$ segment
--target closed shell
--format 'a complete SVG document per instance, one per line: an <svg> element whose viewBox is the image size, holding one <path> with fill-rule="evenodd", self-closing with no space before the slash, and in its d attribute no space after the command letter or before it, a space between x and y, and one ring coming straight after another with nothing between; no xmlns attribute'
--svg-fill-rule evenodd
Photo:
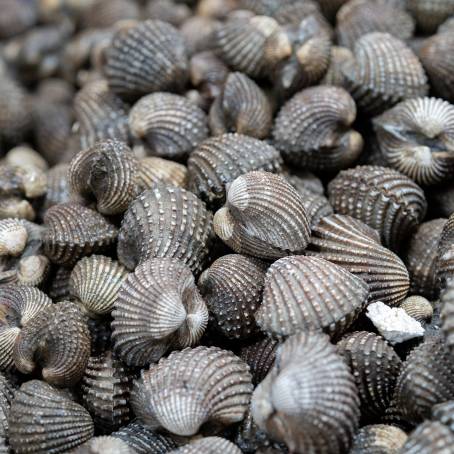
<svg viewBox="0 0 454 454"><path fill-rule="evenodd" d="M129 446L123 441L121 439L110 436L99 436L91 439L73 451L76 454L136 454L135 450Z"/></svg>
<svg viewBox="0 0 454 454"><path fill-rule="evenodd" d="M298 189L297 185L294 184L294 180L289 180L290 183L297 189L303 200L304 209L305 209L311 229L313 229L320 221L323 217L333 215L333 210L328 200L325 196L310 191L310 190Z"/></svg>
<svg viewBox="0 0 454 454"><path fill-rule="evenodd" d="M9 422L9 416L11 403L14 397L14 387L4 375L0 373L0 439L4 439L8 436Z"/></svg>
<svg viewBox="0 0 454 454"><path fill-rule="evenodd" d="M110 27L120 20L130 20L139 19L140 15L139 7L134 1L128 0L94 0L89 8L86 8L83 12L81 20L82 20L84 28L105 28Z"/></svg>
<svg viewBox="0 0 454 454"><path fill-rule="evenodd" d="M454 356L454 280L449 280L446 287L442 292L440 296L441 304L441 328L445 338L445 342L447 346L450 351L452 356Z"/></svg>
<svg viewBox="0 0 454 454"><path fill-rule="evenodd" d="M0 39L7 39L24 32L33 26L38 21L39 13L38 5L36 2L28 0L5 0L2 4L2 14L0 20Z"/></svg>
<svg viewBox="0 0 454 454"><path fill-rule="evenodd" d="M425 421L416 428L409 436L407 441L399 452L399 454L440 454L449 453L454 443L454 433L445 425L437 421Z"/></svg>
<svg viewBox="0 0 454 454"><path fill-rule="evenodd" d="M407 314L413 318L421 323L425 323L430 321L433 317L434 311L432 304L428 300L422 296L416 295L408 297L398 306L403 309L404 309Z"/></svg>
<svg viewBox="0 0 454 454"><path fill-rule="evenodd" d="M74 195L71 194L70 184L68 180L68 174L69 164L64 163L51 167L47 172L47 190L45 195L42 209L43 213L52 206L69 202Z"/></svg>
<svg viewBox="0 0 454 454"><path fill-rule="evenodd" d="M409 0L407 3L407 7L410 13L412 14L416 21L418 28L425 33L433 33L441 23L450 16L454 14L454 3L450 0Z"/></svg>
<svg viewBox="0 0 454 454"><path fill-rule="evenodd" d="M23 223L16 219L5 219L0 221L0 256L16 256L20 255L26 246L28 235L27 230L23 224Z"/></svg>
<svg viewBox="0 0 454 454"><path fill-rule="evenodd" d="M326 85L332 85L342 87L346 86L345 75L342 69L344 64L350 65L354 64L354 56L351 50L347 48L340 46L331 46L331 54L330 63L326 73L320 82L321 84Z"/></svg>
<svg viewBox="0 0 454 454"><path fill-rule="evenodd" d="M32 206L29 201L20 198L15 196L10 196L6 197L0 197L0 219L13 218L25 219L32 221L35 217L35 212Z"/></svg>
<svg viewBox="0 0 454 454"><path fill-rule="evenodd" d="M441 233L438 245L437 257L437 275L442 288L446 285L447 281L454 277L454 212L445 224Z"/></svg>
<svg viewBox="0 0 454 454"><path fill-rule="evenodd" d="M138 180L139 192L152 188L156 184L162 184L184 188L187 186L188 174L187 168L182 164L173 161L155 157L144 157L138 163Z"/></svg>
<svg viewBox="0 0 454 454"><path fill-rule="evenodd" d="M0 195L3 196L24 196L32 199L45 195L47 185L46 172L36 167L13 166L5 163L0 165Z"/></svg>
<svg viewBox="0 0 454 454"><path fill-rule="evenodd" d="M233 443L223 438L214 436L199 439L194 441L189 444L183 446L174 450L170 451L170 454L215 454L219 453L228 454L241 454L242 451Z"/></svg>
<svg viewBox="0 0 454 454"><path fill-rule="evenodd" d="M408 438L407 434L401 429L395 426L383 424L366 425L360 429L355 436L354 442L349 454L396 454L400 452L400 450Z"/></svg>

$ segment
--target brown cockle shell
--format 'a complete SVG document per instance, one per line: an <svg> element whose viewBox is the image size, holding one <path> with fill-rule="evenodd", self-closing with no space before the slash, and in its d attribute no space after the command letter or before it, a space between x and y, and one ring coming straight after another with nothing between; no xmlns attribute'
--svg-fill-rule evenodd
<svg viewBox="0 0 454 454"><path fill-rule="evenodd" d="M325 196L315 193L309 190L302 189L298 189L298 185L294 184L294 179L288 181L297 189L303 200L304 209L305 209L311 229L315 227L323 217L333 215L333 210L328 200Z"/></svg>
<svg viewBox="0 0 454 454"><path fill-rule="evenodd" d="M4 157L4 162L10 165L15 166L27 168L37 168L44 171L48 170L48 164L45 158L37 151L27 145L19 145L9 150L7 154Z"/></svg>
<svg viewBox="0 0 454 454"><path fill-rule="evenodd" d="M418 295L413 295L406 298L399 306L402 310L403 308L407 314L422 324L428 322L432 319L434 312L433 306L427 299L422 296Z"/></svg>
<svg viewBox="0 0 454 454"><path fill-rule="evenodd" d="M168 453L171 454L213 454L217 453L228 454L240 454L243 452L236 445L229 441L225 439L220 437L213 436L211 437L207 437L196 440L188 444L173 450Z"/></svg>
<svg viewBox="0 0 454 454"><path fill-rule="evenodd" d="M407 434L401 429L395 426L383 424L374 424L361 427L355 436L352 447L348 454L396 454L400 452L400 450L408 438Z"/></svg>
<svg viewBox="0 0 454 454"><path fill-rule="evenodd" d="M188 177L188 170L184 165L173 161L155 157L146 157L139 160L137 165L138 169L138 181L139 193L151 188L156 184L160 183L171 186L186 188Z"/></svg>
<svg viewBox="0 0 454 454"><path fill-rule="evenodd" d="M418 28L425 33L429 34L434 32L441 23L454 14L454 3L450 0L407 0L407 5L408 11L412 14L416 21Z"/></svg>
<svg viewBox="0 0 454 454"><path fill-rule="evenodd" d="M445 340L447 346L451 353L451 356L454 357L454 280L450 279L452 280L448 280L446 287L442 291L440 295L441 305L441 327Z"/></svg>
<svg viewBox="0 0 454 454"><path fill-rule="evenodd" d="M167 187L160 184L144 192L131 203L123 218L119 234L117 252L119 261L131 271L139 264L153 257L172 257L180 260L189 266L196 275L200 271L206 256L213 236L212 229L212 215L206 208L203 202L192 193L181 188Z"/></svg>
<svg viewBox="0 0 454 454"><path fill-rule="evenodd" d="M425 421L416 428L408 437L407 441L399 452L399 454L447 454L451 451L454 444L454 434L450 428L443 424L437 421Z"/></svg>
<svg viewBox="0 0 454 454"><path fill-rule="evenodd" d="M37 380L25 382L16 393L11 406L9 422L9 437L10 445L17 454L38 453L44 453L55 454L65 452L83 443L92 437L94 433L94 427L92 419L86 409L69 399L66 393L44 382Z"/></svg>
<svg viewBox="0 0 454 454"><path fill-rule="evenodd" d="M441 233L438 245L437 257L437 276L442 288L446 285L447 281L454 277L454 212L445 224Z"/></svg>
<svg viewBox="0 0 454 454"><path fill-rule="evenodd" d="M71 192L70 183L68 180L68 174L69 164L63 163L52 167L47 172L47 189L42 208L42 213L52 206L68 202L75 196Z"/></svg>
<svg viewBox="0 0 454 454"><path fill-rule="evenodd" d="M217 211L214 217L213 222L215 233L231 248L236 252L267 259L278 258L294 253L300 253L305 249L309 241L310 233L308 221L304 208L301 196L284 178L268 172L254 171L243 175L235 179L228 189L226 206Z"/></svg>
<svg viewBox="0 0 454 454"><path fill-rule="evenodd" d="M348 451L358 424L359 416L359 401L353 378L347 366L336 352L327 335L312 333L301 333L289 338L277 351L275 364L267 376L254 391L252 401L252 414L256 423L274 439L285 443L291 452L299 453L318 452L340 453Z"/></svg>
<svg viewBox="0 0 454 454"><path fill-rule="evenodd" d="M152 429L162 428L176 435L189 436L197 433L202 425L206 423L225 425L233 424L242 420L247 410L252 392L251 376L245 363L231 352L215 347L202 347L188 348L180 352L173 352L166 358L161 359L159 363L151 366L149 370L141 372L141 377L135 382L131 397L131 404L136 416Z"/></svg>
<svg viewBox="0 0 454 454"><path fill-rule="evenodd" d="M22 253L26 245L28 237L27 230L21 221L13 218L0 220L0 256L17 256Z"/></svg>
<svg viewBox="0 0 454 454"><path fill-rule="evenodd" d="M261 303L267 264L257 259L239 254L229 254L219 258L207 269L201 275L198 282L198 286L210 312L214 316L216 328L229 338L242 339L247 337L256 332L257 328L254 318L254 314Z"/></svg>
<svg viewBox="0 0 454 454"><path fill-rule="evenodd" d="M137 454L136 451L123 441L121 439L110 436L98 436L91 439L85 443L74 450L72 454Z"/></svg>

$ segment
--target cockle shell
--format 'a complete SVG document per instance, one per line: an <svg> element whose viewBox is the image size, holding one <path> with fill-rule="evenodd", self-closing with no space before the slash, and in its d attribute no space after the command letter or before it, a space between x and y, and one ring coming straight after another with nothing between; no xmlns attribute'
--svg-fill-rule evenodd
<svg viewBox="0 0 454 454"><path fill-rule="evenodd" d="M203 202L192 193L181 188L167 187L160 184L144 192L130 205L123 218L119 234L117 252L119 261L129 269L133 269L139 264L153 257L172 257L180 260L189 266L194 273L198 273L203 265L206 256L213 236L212 229L212 215L206 208Z"/></svg>
<svg viewBox="0 0 454 454"><path fill-rule="evenodd" d="M454 434L450 428L439 422L425 421L416 428L408 437L407 441L399 452L399 454L448 454L452 448L454 441Z"/></svg>
<svg viewBox="0 0 454 454"><path fill-rule="evenodd" d="M0 440L3 441L8 437L9 421L10 406L14 396L14 387L4 375L0 373ZM4 451L0 448L0 452L9 452L8 450Z"/></svg>
<svg viewBox="0 0 454 454"><path fill-rule="evenodd" d="M268 172L254 171L243 175L235 179L228 189L226 206L217 211L213 221L215 233L230 247L236 252L247 254L260 258L277 258L294 253L301 253L308 244L310 233L308 221L304 208L301 197L293 187L283 178Z"/></svg>
<svg viewBox="0 0 454 454"><path fill-rule="evenodd" d="M441 328L444 335L446 345L450 351L452 356L454 357L454 280L450 279L452 280L448 280L446 287L442 291L440 295L441 305Z"/></svg>
<svg viewBox="0 0 454 454"><path fill-rule="evenodd" d="M60 266L56 270L53 276L49 285L48 292L49 297L55 302L59 302L67 300L70 298L69 283L70 275L73 269Z"/></svg>
<svg viewBox="0 0 454 454"><path fill-rule="evenodd" d="M65 393L44 382L37 380L33 380L23 384L16 394L11 406L9 421L9 437L10 445L17 454L38 453L45 453L54 454L64 452L76 447L91 438L94 433L94 425L89 413L80 405L69 399Z"/></svg>
<svg viewBox="0 0 454 454"><path fill-rule="evenodd" d="M366 425L360 429L355 436L352 447L348 454L367 454L371 453L378 454L397 454L405 443L408 437L406 433L401 429L395 426L383 424Z"/></svg>
<svg viewBox="0 0 454 454"><path fill-rule="evenodd" d="M12 166L5 163L0 164L0 196L24 196L31 199L39 197L45 194L47 186L46 172L34 167Z"/></svg>
<svg viewBox="0 0 454 454"><path fill-rule="evenodd" d="M26 169L32 167L44 171L48 170L48 164L45 158L37 151L27 145L21 145L13 148L4 156L4 162L12 166L22 167Z"/></svg>
<svg viewBox="0 0 454 454"><path fill-rule="evenodd" d="M395 250L401 247L403 241L417 226L424 218L427 208L427 203L422 189L410 179L397 171L388 168L376 166L358 166L354 168L342 171L328 185L329 200L335 212L353 217L360 220L378 231L385 246Z"/></svg>
<svg viewBox="0 0 454 454"><path fill-rule="evenodd" d="M180 352L172 352L167 358L161 359L159 363L151 366L149 371L142 371L140 379L135 382L131 397L131 405L137 417L152 429L161 428L178 435L189 436L197 433L202 425L209 422L213 424L228 425L242 420L248 407L252 391L251 377L246 364L231 352L215 347L203 347L188 348Z"/></svg>
<svg viewBox="0 0 454 454"><path fill-rule="evenodd" d="M46 256L39 254L35 255L31 255L21 258L17 265L16 275L17 281L20 285L37 286L41 286L47 279L50 269L50 261Z"/></svg>
<svg viewBox="0 0 454 454"><path fill-rule="evenodd" d="M321 79L320 84L325 85L332 85L342 87L346 86L345 75L342 69L344 64L348 64L350 65L354 64L354 58L353 54L351 50L347 48L339 46L331 46L331 54L330 63L328 68L323 78Z"/></svg>
<svg viewBox="0 0 454 454"><path fill-rule="evenodd" d="M314 174L308 171L304 170L296 170L292 169L292 173L284 172L283 174L293 187L299 192L304 194L308 191L314 193L314 194L324 196L324 187L322 181Z"/></svg>
<svg viewBox="0 0 454 454"><path fill-rule="evenodd" d="M188 174L187 168L183 165L176 162L156 157L144 157L138 163L138 181L139 193L151 188L156 184L160 183L171 186L175 186L184 188L187 186Z"/></svg>
<svg viewBox="0 0 454 454"><path fill-rule="evenodd" d="M27 230L21 221L12 218L8 219L0 220L0 256L16 256L20 255L26 246L28 235Z"/></svg>
<svg viewBox="0 0 454 454"><path fill-rule="evenodd" d="M416 295L408 297L398 306L402 309L410 316L421 323L429 322L433 317L434 311L432 304L428 300L422 296Z"/></svg>
<svg viewBox="0 0 454 454"><path fill-rule="evenodd" d="M134 1L128 0L95 0L90 7L84 10L81 18L84 28L105 28L113 26L117 22L121 20L132 20L139 19L140 15L139 6Z"/></svg>
<svg viewBox="0 0 454 454"><path fill-rule="evenodd" d="M303 205L311 228L312 229L316 226L323 217L333 215L333 210L327 198L324 196L302 188L298 189L298 184L295 184L295 180L293 177L292 179L286 178L297 190L301 196L303 201Z"/></svg>
<svg viewBox="0 0 454 454"><path fill-rule="evenodd" d="M432 408L432 420L436 420L441 422L447 426L452 430L454 426L454 400L450 400L436 405Z"/></svg>
<svg viewBox="0 0 454 454"><path fill-rule="evenodd" d="M64 163L51 167L47 172L47 190L43 200L42 213L44 213L52 206L64 203L68 203L75 196L71 192L70 184L68 180L68 174L69 164Z"/></svg>
<svg viewBox="0 0 454 454"><path fill-rule="evenodd" d="M212 17L197 15L193 15L180 26L180 31L184 37L190 55L194 55L199 52L209 51L213 46L212 38L214 30L221 24L216 18ZM200 5L203 2L199 2Z"/></svg>
<svg viewBox="0 0 454 454"><path fill-rule="evenodd" d="M22 33L33 26L38 21L39 15L39 9L37 3L26 0L5 0L2 4L2 15L0 19L0 38L1 40L10 38L14 36Z"/></svg>
<svg viewBox="0 0 454 454"><path fill-rule="evenodd" d="M409 0L407 3L407 7L409 11L415 19L418 27L420 30L426 33L433 33L442 22L450 16L454 14L454 3L450 0Z"/></svg>
<svg viewBox="0 0 454 454"><path fill-rule="evenodd" d="M330 344L328 336L314 333L301 333L291 337L277 350L275 365L255 390L252 399L252 414L256 423L274 439L285 443L291 452L299 453L318 452L340 453L348 450L359 420L359 401L353 378L342 358L336 354L335 347Z"/></svg>
<svg viewBox="0 0 454 454"><path fill-rule="evenodd" d="M136 451L123 441L121 439L110 436L99 436L91 439L82 445L77 448L72 452L75 454L136 454Z"/></svg>
<svg viewBox="0 0 454 454"><path fill-rule="evenodd" d="M169 454L215 454L219 453L226 454L241 454L242 452L236 445L229 441L223 438L214 436L199 439L181 447L171 451Z"/></svg>
<svg viewBox="0 0 454 454"><path fill-rule="evenodd" d="M445 286L448 280L454 277L454 212L445 224L441 233L438 245L437 273L438 278L442 287Z"/></svg>
<svg viewBox="0 0 454 454"><path fill-rule="evenodd" d="M35 212L32 206L29 201L22 199L18 197L13 196L11 197L0 197L0 219L15 218L26 219L32 221L35 217Z"/></svg>
<svg viewBox="0 0 454 454"><path fill-rule="evenodd" d="M178 27L184 23L191 15L192 12L188 5L185 4L175 3L174 0L157 0L150 2L148 2L146 10L148 18L162 20L171 24Z"/></svg>

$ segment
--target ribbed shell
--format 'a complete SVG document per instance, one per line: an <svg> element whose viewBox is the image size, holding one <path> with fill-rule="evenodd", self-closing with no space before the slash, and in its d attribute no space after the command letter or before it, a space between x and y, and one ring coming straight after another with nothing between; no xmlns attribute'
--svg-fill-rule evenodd
<svg viewBox="0 0 454 454"><path fill-rule="evenodd" d="M223 438L214 436L199 439L194 441L189 444L183 446L174 450L170 451L171 454L220 454L218 453L227 454L241 454L242 452L236 445L229 441Z"/></svg>
<svg viewBox="0 0 454 454"><path fill-rule="evenodd" d="M69 282L70 276L72 269L61 266L57 268L49 285L48 292L49 297L55 302L63 301L69 299L70 295L69 290Z"/></svg>
<svg viewBox="0 0 454 454"><path fill-rule="evenodd" d="M134 1L128 0L96 0L87 3L92 6L83 8L82 20L84 28L105 28L113 26L117 22L121 20L132 20L139 19L140 15L140 11L138 6Z"/></svg>
<svg viewBox="0 0 454 454"><path fill-rule="evenodd" d="M270 172L277 172L281 170L282 161L279 153L274 147L257 139L238 134L226 134L218 137L214 137L205 141L191 153L188 162L189 188L210 206L217 206L225 201L226 193L225 186L241 175L254 170L262 170Z"/></svg>
<svg viewBox="0 0 454 454"><path fill-rule="evenodd" d="M416 295L408 297L398 306L402 309L404 309L407 314L416 320L423 324L430 321L433 317L434 311L432 304L428 300L422 296Z"/></svg>
<svg viewBox="0 0 454 454"><path fill-rule="evenodd" d="M382 246L377 233L361 222L348 216L338 215L324 217L317 226L313 228L310 248L313 254L345 268L355 275L362 278L369 286L369 302L381 301L391 306L397 306L407 295L409 287L409 277L408 272L403 263L398 256Z"/></svg>
<svg viewBox="0 0 454 454"><path fill-rule="evenodd" d="M112 314L114 319L112 325L115 348L121 358L126 364L134 366L145 366L152 362L155 362L171 348L181 348L193 345L200 339L208 323L208 310L195 284L193 276L188 266L175 258L156 258L145 261L134 270L122 284Z"/></svg>
<svg viewBox="0 0 454 454"><path fill-rule="evenodd" d="M290 183L297 189L303 200L303 205L306 212L311 229L313 229L320 221L323 217L333 215L333 210L328 200L325 196L315 193L309 190L302 189L298 189L298 185L294 184L294 180L289 180Z"/></svg>
<svg viewBox="0 0 454 454"><path fill-rule="evenodd" d="M186 81L188 64L185 45L182 35L170 24L157 20L146 20L126 30L119 30L114 37L110 46L106 51L106 62L104 71L110 87L113 92L125 98L135 98L153 92L170 90L182 88Z"/></svg>
<svg viewBox="0 0 454 454"><path fill-rule="evenodd" d="M216 260L200 277L198 285L209 310L214 317L216 326L226 337L237 339L244 339L257 331L254 315L261 302L267 264L257 259L239 254L228 254Z"/></svg>
<svg viewBox="0 0 454 454"><path fill-rule="evenodd" d="M39 254L35 255L29 255L20 259L17 265L17 280L20 285L35 286L41 286L47 278L50 270L50 261L46 256Z"/></svg>
<svg viewBox="0 0 454 454"><path fill-rule="evenodd" d="M180 187L184 188L187 186L188 174L188 170L184 165L168 160L156 157L145 157L138 162L138 184L140 192L151 188L156 184L161 183L165 185Z"/></svg>
<svg viewBox="0 0 454 454"><path fill-rule="evenodd" d="M398 454L400 450L408 438L406 433L401 429L392 425L378 424L364 426L360 429L355 436L354 442L349 454Z"/></svg>
<svg viewBox="0 0 454 454"><path fill-rule="evenodd" d="M0 256L17 256L21 254L26 246L28 237L27 230L21 221L11 218L9 219L0 220Z"/></svg>
<svg viewBox="0 0 454 454"><path fill-rule="evenodd" d="M406 176L392 169L376 166L357 166L357 167L340 172L338 176L329 183L328 188L329 200L335 212L353 217L365 223L379 232L384 245L394 250L399 249L404 241L421 222L426 214L427 204L423 190Z"/></svg>
<svg viewBox="0 0 454 454"><path fill-rule="evenodd" d="M386 33L375 32L362 36L354 45L355 64L344 66L347 87L355 100L360 110L370 115L379 113L402 100L426 95L428 91L427 79L422 66L415 54L400 40Z"/></svg>
<svg viewBox="0 0 454 454"><path fill-rule="evenodd" d="M349 94L343 88L331 86L318 86L308 88L297 94L282 107L276 118L273 130L274 145L281 151L284 159L294 165L312 170L334 171L350 166L358 157L362 150L363 140L359 133L350 128L356 117L356 108L355 103Z"/></svg>
<svg viewBox="0 0 454 454"><path fill-rule="evenodd" d="M146 9L147 17L154 19L159 19L172 24L172 25L179 26L186 22L186 21L191 15L191 10L188 5L179 3L175 3L174 0L155 0L148 3Z"/></svg>
<svg viewBox="0 0 454 454"><path fill-rule="evenodd" d="M0 18L0 39L7 39L24 32L33 26L37 22L39 15L38 2L27 0L6 0L2 2L2 14Z"/></svg>
<svg viewBox="0 0 454 454"><path fill-rule="evenodd" d="M359 401L353 378L341 357L336 354L335 347L330 344L328 335L300 333L288 339L277 351L275 366L255 390L252 399L252 414L256 423L274 439L285 443L290 451L302 453L317 453L328 452L334 454L348 451L359 421Z"/></svg>
<svg viewBox="0 0 454 454"><path fill-rule="evenodd" d="M382 337L368 331L359 331L347 335L337 343L337 350L343 357L347 365L349 366L357 386L361 403L361 416L363 420L374 420L381 417L390 403L396 382L402 363L392 347Z"/></svg>
<svg viewBox="0 0 454 454"><path fill-rule="evenodd" d="M305 249L308 243L310 234L308 220L301 197L293 187L283 178L268 172L255 171L245 174L235 179L228 189L226 206L217 211L213 221L215 233L232 249L236 252L267 259L277 258L294 253L300 253Z"/></svg>
<svg viewBox="0 0 454 454"><path fill-rule="evenodd" d="M14 391L14 387L3 374L0 374L0 440L7 438L8 434L9 422L9 416L11 403L13 399L15 390ZM3 452L0 448L0 452Z"/></svg>
<svg viewBox="0 0 454 454"><path fill-rule="evenodd" d="M416 21L418 28L425 33L433 33L441 23L450 16L454 14L454 3L450 0L408 0L407 5L408 11L412 14Z"/></svg>
<svg viewBox="0 0 454 454"><path fill-rule="evenodd" d="M325 85L332 85L341 87L345 87L345 75L342 69L344 64L350 64L350 65L354 63L354 58L353 54L350 49L344 47L338 46L331 46L331 54L330 63L327 71L325 75L320 82L320 84Z"/></svg>
<svg viewBox="0 0 454 454"><path fill-rule="evenodd" d="M247 410L252 392L251 376L245 363L229 351L214 347L198 347L193 349L188 348L180 352L172 352L167 358L161 359L157 365L152 365L149 371L142 371L140 379L135 382L131 398L131 405L136 415L150 428L163 428L174 434L188 436L197 433L201 425L208 422L227 425L242 421Z"/></svg>
<svg viewBox="0 0 454 454"><path fill-rule="evenodd" d="M454 357L454 280L449 280L446 287L442 292L440 296L441 304L441 328L444 335L446 345L450 351L452 356Z"/></svg>
<svg viewBox="0 0 454 454"><path fill-rule="evenodd" d="M33 380L23 384L16 394L11 406L9 421L10 425L9 432L9 440L11 446L17 454L39 453L44 454L52 454L64 452L76 447L91 438L94 432L93 422L88 412L80 405L69 399L65 393L44 382L37 380Z"/></svg>
<svg viewBox="0 0 454 454"><path fill-rule="evenodd" d="M426 421L417 427L409 436L407 441L399 452L399 454L449 454L454 444L454 433L445 425L437 421Z"/></svg>
<svg viewBox="0 0 454 454"><path fill-rule="evenodd" d="M437 273L438 278L442 287L445 286L448 280L454 277L454 212L444 226L440 238L438 246Z"/></svg>
<svg viewBox="0 0 454 454"><path fill-rule="evenodd" d="M99 436L93 438L77 448L72 452L75 454L136 454L136 451L130 447L123 441L121 439L110 436Z"/></svg>
<svg viewBox="0 0 454 454"><path fill-rule="evenodd" d="M43 213L52 206L69 202L72 196L70 186L68 179L68 174L69 164L62 163L52 167L47 172L47 190L44 199L42 210Z"/></svg>
<svg viewBox="0 0 454 454"><path fill-rule="evenodd" d="M134 104L129 115L129 125L131 132L135 137L146 141L153 155L165 158L175 159L184 157L188 154L200 143L208 137L208 127L206 114L195 104L184 97L169 93L152 93L142 98Z"/></svg>
<svg viewBox="0 0 454 454"><path fill-rule="evenodd" d="M163 257L176 258L187 264L195 274L201 270L213 236L212 229L212 215L206 208L204 203L192 193L180 188L166 187L160 184L144 192L130 205L123 218L119 234L117 252L119 261L129 269L134 269L137 265L152 257Z"/></svg>
<svg viewBox="0 0 454 454"><path fill-rule="evenodd" d="M48 209L44 217L44 224L47 229L43 238L44 246L44 252L53 263L66 266L72 266L81 258L88 255L106 250L113 244L117 236L117 229L100 214L92 209L73 203L67 203L54 206Z"/></svg>

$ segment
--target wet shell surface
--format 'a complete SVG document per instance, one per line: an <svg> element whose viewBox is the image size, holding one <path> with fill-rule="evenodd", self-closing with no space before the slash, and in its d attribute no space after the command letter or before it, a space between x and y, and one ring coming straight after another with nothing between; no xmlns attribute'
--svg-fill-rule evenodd
<svg viewBox="0 0 454 454"><path fill-rule="evenodd" d="M442 24L450 16L454 14L454 3L450 0L409 0L407 3L407 7L409 11L415 19L418 27L422 31L426 33L433 33L441 23Z"/></svg>
<svg viewBox="0 0 454 454"><path fill-rule="evenodd" d="M123 441L121 439L110 436L99 436L93 438L85 443L74 450L74 454L136 454L135 450L129 446Z"/></svg>
<svg viewBox="0 0 454 454"><path fill-rule="evenodd" d="M6 219L4 220L0 220L0 256L17 256L21 254L25 247L27 242L28 236L27 230L21 221L14 219Z"/></svg>
<svg viewBox="0 0 454 454"><path fill-rule="evenodd" d="M304 209L305 209L311 229L315 227L323 217L328 216L333 214L333 210L328 200L325 196L317 194L308 190L298 189L298 185L294 184L294 180L289 180L290 183L297 189L303 200Z"/></svg>
<svg viewBox="0 0 454 454"><path fill-rule="evenodd" d="M437 454L449 453L454 443L454 434L450 428L439 422L426 421L417 427L408 437L407 441L399 452L399 454Z"/></svg>
<svg viewBox="0 0 454 454"><path fill-rule="evenodd" d="M156 365L152 365L148 371L142 371L140 379L135 382L131 398L131 404L136 416L152 429L161 428L178 435L189 436L197 433L202 425L209 422L213 424L228 425L242 420L248 407L252 391L251 376L245 363L229 351L214 347L187 348L180 352L172 352L167 358L163 359Z"/></svg>
<svg viewBox="0 0 454 454"><path fill-rule="evenodd" d="M256 423L274 439L285 443L290 451L302 453L309 452L321 452L340 453L348 450L359 420L359 402L353 378L341 357L336 354L334 346L330 344L328 335L300 333L289 338L277 351L275 365L255 390L252 399L252 414Z"/></svg>
<svg viewBox="0 0 454 454"><path fill-rule="evenodd" d="M422 296L416 295L408 297L401 303L399 307L405 310L407 314L416 320L422 323L428 322L432 319L434 312L433 306L427 299Z"/></svg>
<svg viewBox="0 0 454 454"><path fill-rule="evenodd" d="M397 454L405 443L408 437L406 433L401 429L392 425L380 424L375 424L362 427L355 436L354 442L349 454L363 454L367 453L382 454Z"/></svg>
<svg viewBox="0 0 454 454"><path fill-rule="evenodd" d="M174 450L170 451L170 454L216 454L220 453L227 454L241 454L242 452L236 445L229 441L223 438L219 437L206 437L192 442Z"/></svg>
<svg viewBox="0 0 454 454"><path fill-rule="evenodd" d="M447 281L454 277L454 212L445 224L441 233L437 253L438 257L437 262L437 275L442 288L446 285Z"/></svg>
<svg viewBox="0 0 454 454"><path fill-rule="evenodd" d="M165 185L180 187L184 188L187 186L188 174L187 168L183 165L173 161L164 159L157 157L145 157L138 162L138 182L139 192L152 188L156 184L161 183Z"/></svg>
<svg viewBox="0 0 454 454"><path fill-rule="evenodd" d="M452 356L454 357L454 280L449 280L446 287L442 292L440 296L441 304L441 328L444 335L446 345L450 351Z"/></svg>

